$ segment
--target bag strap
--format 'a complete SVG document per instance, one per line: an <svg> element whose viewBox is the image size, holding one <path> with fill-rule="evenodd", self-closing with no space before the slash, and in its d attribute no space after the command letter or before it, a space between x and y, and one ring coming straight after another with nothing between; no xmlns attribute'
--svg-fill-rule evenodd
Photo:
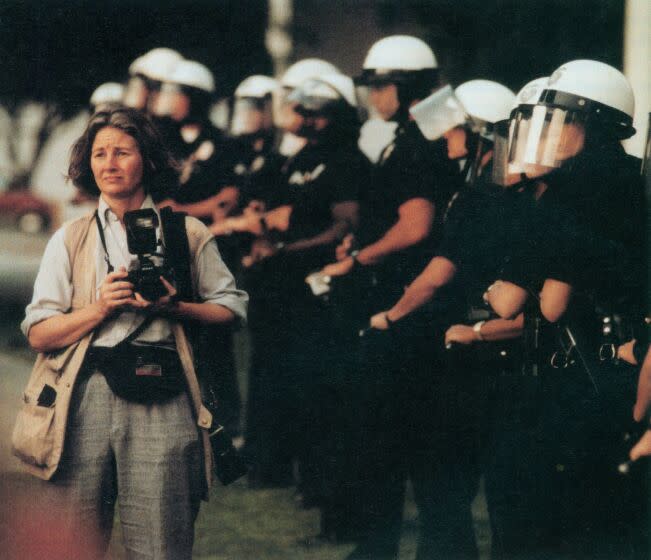
<svg viewBox="0 0 651 560"><path fill-rule="evenodd" d="M186 214L182 212L174 212L171 207L163 207L160 211L162 231L165 248L165 256L175 273L176 286L179 299L186 301L196 301L193 286L191 271L191 255L185 221Z"/></svg>
<svg viewBox="0 0 651 560"><path fill-rule="evenodd" d="M140 324L139 326L126 337L115 345L112 347L115 348L121 345L127 345L133 341L150 325L154 318L154 315L148 315Z"/></svg>

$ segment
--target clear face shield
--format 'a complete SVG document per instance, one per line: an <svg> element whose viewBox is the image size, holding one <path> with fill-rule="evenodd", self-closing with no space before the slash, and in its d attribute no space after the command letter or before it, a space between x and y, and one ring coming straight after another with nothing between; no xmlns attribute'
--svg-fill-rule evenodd
<svg viewBox="0 0 651 560"><path fill-rule="evenodd" d="M468 119L465 111L463 107L456 97L450 85L446 85L426 98L410 108L410 112L422 133L427 139L432 141L440 139L445 133L454 128L466 124Z"/></svg>
<svg viewBox="0 0 651 560"><path fill-rule="evenodd" d="M509 141L510 121L506 119L493 124L493 145L492 168L492 183L501 186L507 186L515 183L520 180L520 173L511 173L509 167Z"/></svg>
<svg viewBox="0 0 651 560"><path fill-rule="evenodd" d="M296 103L287 99L294 89L284 86L274 91L272 98L273 122L276 127L289 132L294 132L299 129L302 121L301 117L295 112Z"/></svg>
<svg viewBox="0 0 651 560"><path fill-rule="evenodd" d="M354 78L355 92L358 114L360 122L364 122L370 120L380 119L386 121L390 121L394 114L399 110L400 106L398 94L398 88L395 77L391 74L386 74L374 71L364 70L361 75Z"/></svg>
<svg viewBox="0 0 651 560"><path fill-rule="evenodd" d="M149 92L145 79L139 75L135 75L130 78L126 85L123 99L124 105L128 107L141 110L145 109Z"/></svg>
<svg viewBox="0 0 651 560"><path fill-rule="evenodd" d="M561 167L566 161L575 156L583 149L585 141L585 114L552 106L534 105L528 118L525 112L519 119L517 114L512 126L511 147L509 159L515 169L519 169L528 176L538 176L555 168Z"/></svg>
<svg viewBox="0 0 651 560"><path fill-rule="evenodd" d="M357 105L357 109L360 122L364 122L368 120L376 119L380 119L382 118L380 114L372 104L370 99L371 93L370 87L365 84L358 84L356 81L355 86L355 94Z"/></svg>
<svg viewBox="0 0 651 560"><path fill-rule="evenodd" d="M325 83L317 80L308 80L297 88L287 97L287 101L295 107L300 105L304 111L315 113L322 113L335 103L340 102L343 98L336 89Z"/></svg>
<svg viewBox="0 0 651 560"><path fill-rule="evenodd" d="M253 135L263 131L270 130L273 126L273 120L271 102L270 98L254 98L242 97L235 99L230 127L230 134L233 136L240 136Z"/></svg>
<svg viewBox="0 0 651 560"><path fill-rule="evenodd" d="M509 134L508 174L512 176L516 175L521 177L525 176L531 179L540 177L550 172L554 168L524 161L527 152L529 137L529 131L531 127L533 107L529 106L528 107L518 108L516 112L512 117L509 123Z"/></svg>

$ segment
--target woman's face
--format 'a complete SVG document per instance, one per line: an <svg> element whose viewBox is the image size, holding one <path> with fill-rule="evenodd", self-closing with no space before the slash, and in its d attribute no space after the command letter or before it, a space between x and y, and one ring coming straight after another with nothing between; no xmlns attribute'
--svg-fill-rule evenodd
<svg viewBox="0 0 651 560"><path fill-rule="evenodd" d="M112 127L104 127L96 134L91 151L91 169L97 185L101 193L117 198L125 198L131 196L142 189L143 161L138 144L133 137L119 129Z"/></svg>

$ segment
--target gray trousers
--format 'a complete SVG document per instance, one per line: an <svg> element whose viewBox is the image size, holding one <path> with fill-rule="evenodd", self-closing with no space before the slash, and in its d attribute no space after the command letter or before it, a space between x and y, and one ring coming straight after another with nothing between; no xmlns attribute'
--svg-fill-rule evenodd
<svg viewBox="0 0 651 560"><path fill-rule="evenodd" d="M79 538L92 538L88 530L94 527L100 555L106 552L113 525L114 507L117 501L124 545L130 560L191 560L194 535L194 524L205 487L203 456L200 439L188 395L184 393L166 402L147 405L130 402L114 396L101 372L92 372L84 375L73 395L63 457L56 475L48 484L48 493L56 499L58 509L65 507L71 530L79 532Z"/></svg>

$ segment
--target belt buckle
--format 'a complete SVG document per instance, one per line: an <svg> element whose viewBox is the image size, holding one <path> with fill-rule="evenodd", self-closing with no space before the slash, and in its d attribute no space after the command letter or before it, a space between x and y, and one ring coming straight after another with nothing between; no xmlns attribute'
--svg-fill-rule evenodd
<svg viewBox="0 0 651 560"><path fill-rule="evenodd" d="M616 347L614 343L605 343L600 346L599 355L600 361L607 361L614 360L617 355L617 351Z"/></svg>
<svg viewBox="0 0 651 560"><path fill-rule="evenodd" d="M555 369L564 369L568 367L569 363L569 359L568 355L564 352L560 351L555 351L550 360L551 366Z"/></svg>

